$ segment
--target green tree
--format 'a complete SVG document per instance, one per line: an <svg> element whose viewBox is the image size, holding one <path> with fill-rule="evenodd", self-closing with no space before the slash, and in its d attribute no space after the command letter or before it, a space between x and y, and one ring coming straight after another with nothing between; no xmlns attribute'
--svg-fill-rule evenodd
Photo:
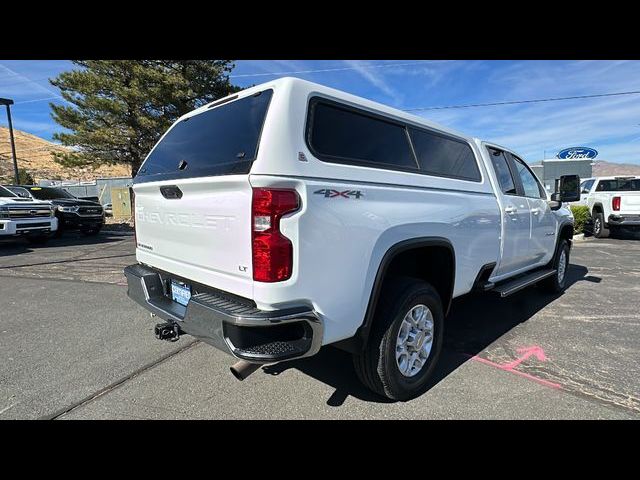
<svg viewBox="0 0 640 480"><path fill-rule="evenodd" d="M51 84L59 88L62 96L69 104L50 104L53 119L68 131L54 134L54 138L64 145L73 147L73 151L66 153L53 152L56 162L66 166L98 166L108 164L130 164L132 176L136 174L144 158L167 128L180 116L200 106L240 90L229 82L229 74L235 65L229 60L195 60L181 61L159 60L74 60L74 70L65 72L50 80Z"/></svg>
<svg viewBox="0 0 640 480"><path fill-rule="evenodd" d="M18 170L18 174L19 184L22 185L32 185L36 183L34 178L31 174L30 172L23 168L19 168Z"/></svg>

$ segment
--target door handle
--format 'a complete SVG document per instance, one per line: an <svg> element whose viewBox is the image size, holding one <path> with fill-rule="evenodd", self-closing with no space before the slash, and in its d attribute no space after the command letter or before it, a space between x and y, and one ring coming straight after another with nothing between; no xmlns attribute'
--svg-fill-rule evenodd
<svg viewBox="0 0 640 480"><path fill-rule="evenodd" d="M538 208L534 208L530 210L533 215L538 215L540 213L540 209Z"/></svg>
<svg viewBox="0 0 640 480"><path fill-rule="evenodd" d="M517 208L513 206L509 206L505 208L505 213L510 214L508 215L513 215L517 212Z"/></svg>

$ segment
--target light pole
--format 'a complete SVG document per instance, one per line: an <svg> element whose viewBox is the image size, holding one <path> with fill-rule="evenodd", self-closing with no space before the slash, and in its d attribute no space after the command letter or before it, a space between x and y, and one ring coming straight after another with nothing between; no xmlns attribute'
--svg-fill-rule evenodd
<svg viewBox="0 0 640 480"><path fill-rule="evenodd" d="M10 105L14 104L13 100L4 98L0 98L0 105L5 105L7 110L8 126L9 128L12 156L14 168L15 182L17 185L20 184L19 177L17 162L15 147L11 115L10 109Z"/></svg>

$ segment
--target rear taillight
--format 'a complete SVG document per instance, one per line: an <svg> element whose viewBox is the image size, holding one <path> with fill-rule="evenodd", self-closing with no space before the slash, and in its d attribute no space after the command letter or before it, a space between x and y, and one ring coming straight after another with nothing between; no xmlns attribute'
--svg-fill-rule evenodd
<svg viewBox="0 0 640 480"><path fill-rule="evenodd" d="M132 188L129 189L130 192L132 218L134 230L134 243L137 249L137 230L136 221L135 200L135 194Z"/></svg>
<svg viewBox="0 0 640 480"><path fill-rule="evenodd" d="M300 200L297 192L293 190L258 188L253 188L252 207L252 240L253 280L263 282L276 282L285 280L291 277L293 260L293 247L291 241L280 232L280 220L282 216L298 209L300 205Z"/></svg>
<svg viewBox="0 0 640 480"><path fill-rule="evenodd" d="M622 197L616 196L612 198L612 208L614 211L618 211L620 210L621 198Z"/></svg>

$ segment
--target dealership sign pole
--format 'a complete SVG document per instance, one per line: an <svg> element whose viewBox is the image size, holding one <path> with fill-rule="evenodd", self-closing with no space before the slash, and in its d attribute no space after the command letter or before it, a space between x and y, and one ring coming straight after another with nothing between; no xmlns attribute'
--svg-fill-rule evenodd
<svg viewBox="0 0 640 480"><path fill-rule="evenodd" d="M10 99L0 98L0 105L5 105L7 110L8 124L10 136L10 140L14 170L15 180L16 185L20 184L19 177L17 162L14 139L10 107L14 102Z"/></svg>

